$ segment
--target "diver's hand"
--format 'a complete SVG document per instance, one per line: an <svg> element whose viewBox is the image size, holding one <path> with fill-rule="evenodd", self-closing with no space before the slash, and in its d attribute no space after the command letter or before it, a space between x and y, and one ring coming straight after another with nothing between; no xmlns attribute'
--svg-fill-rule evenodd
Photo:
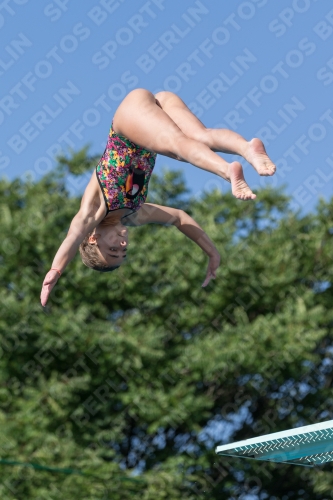
<svg viewBox="0 0 333 500"><path fill-rule="evenodd" d="M40 297L41 303L43 307L47 304L48 299L51 292L60 277L60 273L59 271L55 269L51 269L47 274L45 278L43 283Z"/></svg>
<svg viewBox="0 0 333 500"><path fill-rule="evenodd" d="M218 252L214 250L214 254L209 255L209 262L206 277L202 285L202 287L206 287L210 281L211 279L215 279L216 277L216 271L220 264L220 256Z"/></svg>

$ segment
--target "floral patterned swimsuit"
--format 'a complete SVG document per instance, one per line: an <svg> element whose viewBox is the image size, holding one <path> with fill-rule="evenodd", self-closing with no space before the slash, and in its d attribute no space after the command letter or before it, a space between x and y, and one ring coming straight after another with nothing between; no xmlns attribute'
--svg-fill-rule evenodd
<svg viewBox="0 0 333 500"><path fill-rule="evenodd" d="M133 211L129 214L136 212L142 205L145 201L148 193L148 185L155 163L157 154L140 147L125 137L118 135L114 132L112 123L109 134L106 148L96 168L96 175L103 194L107 210L106 215L110 212L124 208L128 208Z"/></svg>

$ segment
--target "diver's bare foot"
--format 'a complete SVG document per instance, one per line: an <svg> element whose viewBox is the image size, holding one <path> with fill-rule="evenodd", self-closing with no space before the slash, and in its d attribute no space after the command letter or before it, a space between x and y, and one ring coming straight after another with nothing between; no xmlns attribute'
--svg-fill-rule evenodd
<svg viewBox="0 0 333 500"><path fill-rule="evenodd" d="M247 184L244 178L242 166L239 162L236 161L229 164L229 170L228 172L231 183L232 189L232 194L237 198L242 200L246 200L255 199L256 195L252 192L250 188Z"/></svg>
<svg viewBox="0 0 333 500"><path fill-rule="evenodd" d="M267 155L263 142L257 138L253 138L248 144L248 151L246 156L246 160L250 163L261 176L270 176L274 174L276 170L276 167Z"/></svg>

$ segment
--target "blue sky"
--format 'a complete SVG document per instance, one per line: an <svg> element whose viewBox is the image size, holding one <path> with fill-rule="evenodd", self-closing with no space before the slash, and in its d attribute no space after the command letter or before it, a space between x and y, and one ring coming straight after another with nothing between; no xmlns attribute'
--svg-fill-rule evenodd
<svg viewBox="0 0 333 500"><path fill-rule="evenodd" d="M92 154L103 153L112 117L121 100L132 88L143 87L155 92L164 89L176 92L208 127L226 127L235 130L246 138L262 137L272 159L277 162L278 170L273 179L261 178L244 162L247 181L254 190L267 185L284 186L293 199L293 206L304 211L312 210L320 196L331 197L333 190L333 6L329 0L260 0L225 2L206 0L152 0L148 1L108 0L77 2L70 0L35 2L31 0L6 0L0 4L0 29L1 33L0 64L1 93L0 100L0 174L12 178L29 174L36 179L53 169L57 152L80 148L90 142ZM231 188L225 181L189 165L159 156L156 167L157 172L164 166L183 169L187 183L194 195L217 187L226 193ZM71 184L73 192L79 193L83 190L86 179Z"/></svg>

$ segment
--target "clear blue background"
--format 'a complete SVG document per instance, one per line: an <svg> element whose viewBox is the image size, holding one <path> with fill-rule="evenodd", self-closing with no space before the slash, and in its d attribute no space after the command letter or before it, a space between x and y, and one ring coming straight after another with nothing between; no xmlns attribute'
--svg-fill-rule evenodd
<svg viewBox="0 0 333 500"><path fill-rule="evenodd" d="M92 154L102 154L113 114L120 101L122 91L129 92L131 85L122 83L124 73L128 72L135 77L135 86L155 91L159 89L175 90L187 104L198 102L198 96L222 71L231 78L236 73L232 65L247 48L257 60L249 63L242 76L212 105L199 116L209 128L225 123L225 116L256 86L282 61L288 79L276 72L278 87L273 93L263 92L259 108L248 100L252 115L239 110L244 121L236 130L249 140L271 121L280 126L285 122L277 112L294 97L304 105L283 131L267 144L269 155L280 165L280 160L290 147L295 146L299 161L286 157L291 171L268 180L260 178L249 165L244 164L247 181L255 189L263 185L286 186L286 190L293 198L295 206L305 211L312 210L320 196L327 198L332 195L333 177L333 124L323 121L325 134L318 136L320 129L312 129L318 140L311 140L306 154L298 149L295 143L302 135L309 136L309 130L323 114L332 108L333 72L327 65L333 57L333 6L330 0L269 0L225 2L208 0L194 0L124 1L107 0L79 2L72 0L36 2L29 0L8 0L7 5L2 4L0 12L0 77L1 87L0 110L0 174L12 179L29 173L36 179L53 168L56 163L47 152L77 119L82 121L89 108L100 111L94 125L84 127L81 139L69 134L73 148L78 149L90 142ZM159 157L156 168L157 172L164 166L183 169L187 183L194 195L200 195L203 189L212 189L216 186L226 193L230 188L229 184L190 165ZM160 39L175 24L183 31L190 28L186 35L146 74L136 62L157 42L160 51L166 47ZM31 121L32 117L46 105L55 110L59 105L53 96L69 85L68 80L79 90L60 109L59 115L40 131ZM35 74L37 66L56 45L61 64L51 57L52 70L47 78L36 78L35 91L31 92L22 84L19 90L25 98L14 90L28 72ZM185 82L177 73L177 68L197 49L203 66L192 60L191 64L196 73ZM28 121L33 128L29 133L33 137L20 152L9 145L17 133L24 140L21 129ZM104 59L106 68L102 69L94 61L98 52L105 57L102 46L117 39L118 43L114 59ZM131 19L140 12L146 25L138 35L131 25ZM70 180L73 192L83 192L86 177L78 182ZM213 45L210 56L205 55L199 47L208 38ZM307 49L300 49L299 44L305 37L313 52L306 56ZM108 110L93 104L103 93ZM217 35L226 42L219 45L213 42L213 32L220 27ZM319 70L325 66L327 75L321 82L317 76ZM14 41L24 37L28 46L19 48ZM8 95L14 99L15 109L8 109ZM327 176L325 182L317 173L318 168ZM86 38L80 41L80 34L74 34L79 28ZM107 94L111 87L114 93L112 98ZM69 147L63 141L64 153ZM329 156L332 161L332 167L326 160ZM88 115L91 124L94 116Z"/></svg>

